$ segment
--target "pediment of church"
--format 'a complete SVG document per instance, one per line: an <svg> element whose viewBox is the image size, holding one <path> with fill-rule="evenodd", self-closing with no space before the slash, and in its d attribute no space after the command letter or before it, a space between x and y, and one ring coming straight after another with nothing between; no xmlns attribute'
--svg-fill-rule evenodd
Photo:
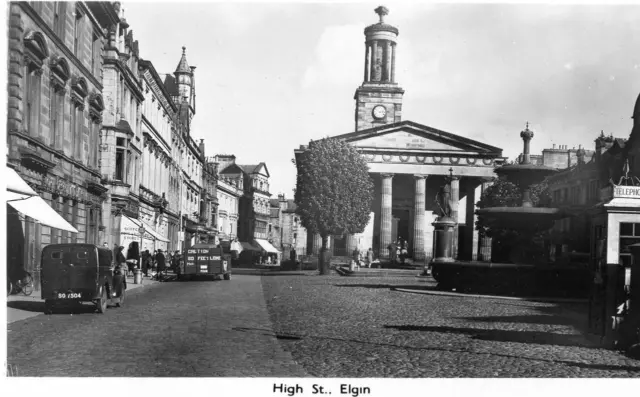
<svg viewBox="0 0 640 397"><path fill-rule="evenodd" d="M372 149L378 151L403 152L418 152L426 154L433 153L452 153L502 156L502 149L437 129L408 121L398 122L338 136L336 138L343 139L355 146L364 149Z"/></svg>

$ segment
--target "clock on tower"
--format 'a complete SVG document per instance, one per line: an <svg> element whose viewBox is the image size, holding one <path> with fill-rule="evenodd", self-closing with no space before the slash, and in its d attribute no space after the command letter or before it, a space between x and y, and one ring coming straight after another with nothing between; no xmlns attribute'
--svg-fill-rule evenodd
<svg viewBox="0 0 640 397"><path fill-rule="evenodd" d="M381 21L365 28L365 56L364 79L362 84L356 91L354 98L356 102L355 117L356 131L376 127L380 125L401 121L402 99L404 90L398 86L395 80L396 45L398 33L397 28L384 22L384 16L388 14L388 9L382 6L375 9Z"/></svg>

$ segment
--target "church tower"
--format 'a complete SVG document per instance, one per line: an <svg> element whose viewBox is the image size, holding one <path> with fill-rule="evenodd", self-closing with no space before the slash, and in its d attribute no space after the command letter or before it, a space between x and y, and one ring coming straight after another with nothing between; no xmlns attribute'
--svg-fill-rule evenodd
<svg viewBox="0 0 640 397"><path fill-rule="evenodd" d="M389 12L386 7L381 6L375 9L380 19L379 23L368 26L364 31L366 39L365 46L364 80L361 86L357 88L354 98L356 102L355 117L356 131L401 121L402 101L404 90L398 86L395 79L396 42L399 31L396 27L384 23L384 18Z"/></svg>
<svg viewBox="0 0 640 397"><path fill-rule="evenodd" d="M189 119L191 119L195 113L195 81L194 76L195 66L189 66L186 59L186 47L182 46L182 51L183 50L181 59L174 73L178 95L173 101L177 104L181 104L186 101L189 107Z"/></svg>

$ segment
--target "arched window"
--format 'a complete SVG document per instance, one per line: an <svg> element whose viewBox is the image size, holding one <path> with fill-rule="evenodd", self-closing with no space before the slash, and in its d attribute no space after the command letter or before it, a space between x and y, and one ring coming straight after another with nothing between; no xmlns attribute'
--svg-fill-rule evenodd
<svg viewBox="0 0 640 397"><path fill-rule="evenodd" d="M31 31L27 31L24 37L24 49L23 90L23 126L25 131L30 135L35 137L40 135L40 130L41 86L42 66L45 58L49 57L49 53L45 37L41 32Z"/></svg>

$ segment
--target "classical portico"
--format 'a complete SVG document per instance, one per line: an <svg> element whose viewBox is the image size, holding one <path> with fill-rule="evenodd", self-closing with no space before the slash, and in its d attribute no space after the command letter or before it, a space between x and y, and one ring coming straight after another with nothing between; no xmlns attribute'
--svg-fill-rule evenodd
<svg viewBox="0 0 640 397"><path fill-rule="evenodd" d="M438 215L436 197L441 187L447 183L451 186L452 216L462 226L455 228L453 256L462 259L477 259L481 241L475 229L475 204L479 199L483 184L494 177L494 167L504 161L501 149L409 121L404 121L334 137L346 141L358 148L369 165L370 173L375 184L371 223L369 235L347 236L347 241L360 241L359 250L365 250L371 247L383 259L388 258L388 247L391 242L401 238L407 241L409 250L415 260L421 261L431 256L432 249L433 223ZM467 203L464 211L460 211L460 201ZM355 247L347 242L347 251Z"/></svg>

